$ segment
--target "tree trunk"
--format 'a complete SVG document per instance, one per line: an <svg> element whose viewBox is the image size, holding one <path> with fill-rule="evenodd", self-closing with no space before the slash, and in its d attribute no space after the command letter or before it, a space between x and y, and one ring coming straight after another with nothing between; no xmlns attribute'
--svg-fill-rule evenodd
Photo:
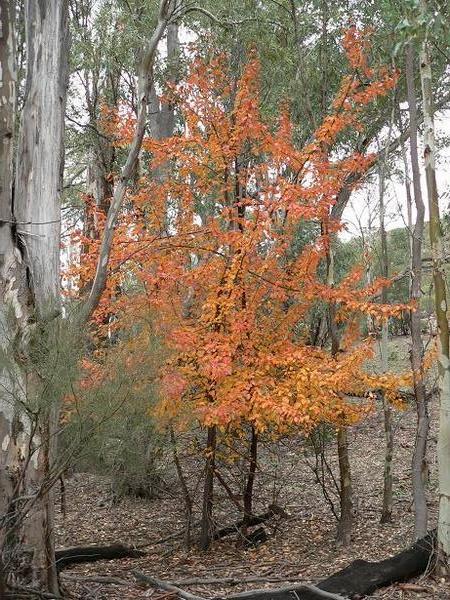
<svg viewBox="0 0 450 600"><path fill-rule="evenodd" d="M425 211L421 188L417 138L417 113L416 92L414 82L414 50L409 44L406 50L406 72L408 103L410 119L410 150L414 201L416 209L416 218L411 247L412 254L411 267L410 298L418 304L417 310L411 311L410 315L412 344L411 351L411 364L413 371L413 381L417 415L416 439L412 462L412 478L415 518L415 538L417 539L425 535L427 529L428 513L425 491L424 473L426 469L426 453L429 425L429 420L423 368L423 343L421 331L420 314L421 285L422 277L422 244L424 225L424 215Z"/></svg>
<svg viewBox="0 0 450 600"><path fill-rule="evenodd" d="M450 451L450 361L448 309L446 294L446 282L444 268L444 254L435 168L435 160L436 154L434 128L434 113L430 56L427 37L422 44L420 56L420 67L424 120L424 154L427 190L430 219L430 237L433 267L433 276L439 347L438 362L440 401L438 454L439 474L439 501L438 544L444 560L448 561L450 554L450 463L449 459ZM427 3L423 0L422 5L423 12L427 11Z"/></svg>
<svg viewBox="0 0 450 600"><path fill-rule="evenodd" d="M216 426L209 426L207 432L207 439L205 473L205 477L203 495L201 530L199 545L202 550L207 550L209 547L213 538L215 526L213 519L213 500L214 484L215 458L217 438L217 433Z"/></svg>
<svg viewBox="0 0 450 600"><path fill-rule="evenodd" d="M337 545L349 546L351 542L351 535L354 517L353 508L353 495L349 455L348 438L348 431L344 422L339 428L337 432L337 444L339 468L340 480L340 514L337 531ZM331 302L328 307L328 329L331 340L331 352L332 356L336 356L339 350L339 335L336 320L336 308L335 304ZM331 237L327 254L327 282L329 286L334 286L334 255L332 246L333 238Z"/></svg>
<svg viewBox="0 0 450 600"><path fill-rule="evenodd" d="M400 147L404 171L405 183L405 189L407 208L407 221L409 244L409 256L410 262L412 261L413 249L412 245L413 243L413 217L412 212L413 200L411 192L411 179L409 167L405 142L402 140L400 143ZM398 128L400 133L400 137L404 136L404 132L401 118L400 103L398 106ZM415 131L416 143L417 145L417 131ZM415 100L415 91L413 88L414 98ZM412 132L410 127L410 137ZM414 80L411 81L414 85ZM417 130L417 123L416 128Z"/></svg>
<svg viewBox="0 0 450 600"><path fill-rule="evenodd" d="M353 506L353 498L350 463L349 458L348 432L346 427L339 427L337 434L337 439L340 481L340 504L341 510L337 533L337 544L347 546L351 544L351 535L354 517Z"/></svg>
<svg viewBox="0 0 450 600"><path fill-rule="evenodd" d="M382 508L382 512L380 520L381 523L388 523L392 522L393 499L393 483L392 468L394 444L394 440L392 422L392 407L383 395L382 400L383 404L384 422L385 440L386 446L385 450L384 473L383 501Z"/></svg>
<svg viewBox="0 0 450 600"><path fill-rule="evenodd" d="M15 55L14 4L13 0L0 0L0 17L1 21L0 40L0 81L4 100L0 105L0 253L0 341L2 353L8 351L10 335L14 330L8 315L12 309L20 313L20 306L12 301L18 285L14 285L16 275L19 269L15 254L13 228L13 202L12 197L14 130L16 103L16 59ZM5 535L10 504L17 481L17 475L11 467L10 463L18 464L20 457L16 455L25 449L17 447L15 431L15 409L11 401L14 396L14 370L10 371L2 366L0 373L0 380L2 392L0 396L0 438L1 442L0 459L0 547L2 551L0 565L0 598L5 594L6 577L9 566L9 552L2 552L6 545Z"/></svg>
<svg viewBox="0 0 450 600"><path fill-rule="evenodd" d="M153 66L158 45L164 33L172 15L173 4L171 0L160 0L159 4L157 24L145 48L139 71L138 88L137 117L135 131L125 163L118 181L109 207L104 231L102 236L94 281L89 294L79 311L76 320L81 325L87 322L97 307L106 286L110 253L114 237L115 227L127 191L130 183L135 174L147 124L148 108L153 81Z"/></svg>
<svg viewBox="0 0 450 600"><path fill-rule="evenodd" d="M252 426L251 429L250 450L249 455L249 467L248 474L243 496L244 509L242 533L244 539L247 535L248 522L252 514L253 506L253 491L257 465L258 434L254 426Z"/></svg>
<svg viewBox="0 0 450 600"><path fill-rule="evenodd" d="M172 425L170 425L169 429L172 448L172 453L178 477L182 490L185 507L185 517L186 521L184 541L187 548L190 548L191 544L191 530L192 520L193 504L185 476L183 472L178 453L175 435Z"/></svg>
<svg viewBox="0 0 450 600"><path fill-rule="evenodd" d="M18 141L15 195L7 200L7 192L2 198L2 212L10 213L7 223L3 226L7 247L3 257L0 306L2 345L8 359L7 367L2 365L1 424L2 467L9 481L1 506L3 523L2 560L8 582L20 581L58 594L58 585L54 559L53 528L53 499L51 489L56 450L59 403L55 397L43 398L40 392L40 378L29 360L29 342L40 323L45 328L59 316L60 193L62 185L64 120L67 70L67 2L63 0L28 0L25 4L25 22L27 49L27 74L25 96ZM11 28L15 16L12 12L9 27L6 22L6 3L2 3L2 27ZM10 53L10 62L14 65L14 57Z"/></svg>
<svg viewBox="0 0 450 600"><path fill-rule="evenodd" d="M385 442L385 450L383 486L383 499L381 519L381 523L387 523L392 521L393 491L392 465L394 444L392 422L392 408L390 404L383 395L382 399L383 404ZM384 278L388 278L389 274L389 268L387 236L385 225L385 171L386 163L381 161L379 171L379 205L380 227L381 249L381 273ZM388 320L386 319L382 322L381 353L381 369L382 373L388 372ZM382 303L387 303L387 292L384 286L381 292L381 299ZM390 138L391 127L388 136Z"/></svg>

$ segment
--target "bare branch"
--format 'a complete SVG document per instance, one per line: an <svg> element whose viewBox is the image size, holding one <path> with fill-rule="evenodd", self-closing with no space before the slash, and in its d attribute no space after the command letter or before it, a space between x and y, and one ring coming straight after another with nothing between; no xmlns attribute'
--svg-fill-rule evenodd
<svg viewBox="0 0 450 600"><path fill-rule="evenodd" d="M146 48L139 70L138 94L138 115L134 135L122 173L116 188L109 208L101 244L94 281L89 295L78 314L78 321L83 324L88 320L98 305L106 285L109 259L117 220L130 180L134 173L143 141L147 117L147 105L152 83L152 73L157 47L172 16L170 12L171 0L160 0L158 22Z"/></svg>
<svg viewBox="0 0 450 600"><path fill-rule="evenodd" d="M268 21L252 17L247 18L236 21L227 21L217 16L208 10L200 6L192 6L181 9L177 15L177 17L183 17L192 12L197 12L205 16L211 20L214 24L224 27L233 27L241 25L252 22L258 22L269 23L277 26L285 30L287 29L283 24L277 21Z"/></svg>

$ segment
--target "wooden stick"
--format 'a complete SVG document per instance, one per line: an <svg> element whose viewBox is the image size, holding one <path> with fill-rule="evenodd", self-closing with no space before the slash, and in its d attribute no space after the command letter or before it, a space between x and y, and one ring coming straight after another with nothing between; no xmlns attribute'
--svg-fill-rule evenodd
<svg viewBox="0 0 450 600"><path fill-rule="evenodd" d="M180 597L186 600L206 600L199 596L190 593L174 585L146 575L138 571L132 571L132 573L137 579L150 585L155 588L165 590L171 592L177 593Z"/></svg>
<svg viewBox="0 0 450 600"><path fill-rule="evenodd" d="M268 575L266 576L262 576L244 577L240 578L237 576L233 576L218 578L196 578L179 580L174 582L174 585L178 586L187 585L209 585L225 583L229 585L237 585L241 583L266 582L279 582L298 581L302 581L303 577L293 576L272 576Z"/></svg>
<svg viewBox="0 0 450 600"><path fill-rule="evenodd" d="M86 581L94 583L104 584L121 585L132 585L132 582L120 578L105 576L92 576L76 575L62 572L61 574L64 578L75 581Z"/></svg>
<svg viewBox="0 0 450 600"><path fill-rule="evenodd" d="M315 594L318 598L322 598L325 600L346 600L346 597L328 592L310 584L300 584L296 585L290 585L281 587L274 589L264 589L252 590L232 595L226 597L226 600L234 600L250 598L254 595L271 597L276 591L277 594L287 592L285 593L293 592L295 596L295 592L310 592Z"/></svg>
<svg viewBox="0 0 450 600"><path fill-rule="evenodd" d="M420 593L421 592L425 592L429 593L431 589L427 587L422 585L405 583L403 584L399 584L397 587L403 591L408 591Z"/></svg>

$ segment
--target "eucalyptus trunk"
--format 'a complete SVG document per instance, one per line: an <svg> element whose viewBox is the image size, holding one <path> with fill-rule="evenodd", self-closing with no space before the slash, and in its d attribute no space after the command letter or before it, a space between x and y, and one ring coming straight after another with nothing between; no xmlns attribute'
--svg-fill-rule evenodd
<svg viewBox="0 0 450 600"><path fill-rule="evenodd" d="M417 310L412 310L410 314L412 343L411 350L411 364L413 372L413 381L417 415L416 439L412 462L412 477L415 523L415 538L419 539L427 533L428 511L425 490L426 454L429 429L429 418L424 378L423 359L424 350L421 329L420 306L422 278L422 251L425 207L422 196L418 150L418 123L416 93L414 81L414 51L412 46L408 45L406 52L406 71L407 93L410 122L410 153L412 172L413 194L416 211L416 220L412 234L411 253L410 298L417 303Z"/></svg>
<svg viewBox="0 0 450 600"><path fill-rule="evenodd" d="M430 219L429 223L436 313L438 330L438 364L440 399L438 452L439 478L439 499L438 544L444 561L448 561L450 554L450 401L450 361L448 309L444 264L445 260L440 215L435 165L436 150L434 128L434 114L431 67L428 39L424 39L420 54L420 67L424 120L424 155L427 191Z"/></svg>
<svg viewBox="0 0 450 600"><path fill-rule="evenodd" d="M62 186L64 121L67 71L67 2L63 0L26 0L25 5L25 23L27 58L27 73L24 101L17 146L15 193L10 190L12 163L11 148L3 147L2 173L8 173L1 194L1 212L6 218L2 226L2 252L0 294L1 345L2 349L0 409L1 478L5 483L0 504L2 524L2 563L6 583L20 581L58 594L58 584L54 559L52 482L54 474L59 407L58 398L46 398L44 403L41 392L42 376L34 369L30 356L30 344L40 327L47 327L58 318L60 311L59 279L60 275L60 194ZM13 73L15 62L13 41L4 45L2 40L1 72L10 78L7 112L15 111ZM8 31L7 39L13 39L14 3L1 2L2 33ZM9 114L9 126L14 122Z"/></svg>

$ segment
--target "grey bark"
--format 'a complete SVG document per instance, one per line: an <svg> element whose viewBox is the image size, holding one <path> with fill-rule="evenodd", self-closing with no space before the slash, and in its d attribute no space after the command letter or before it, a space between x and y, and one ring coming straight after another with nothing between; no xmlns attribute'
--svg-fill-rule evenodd
<svg viewBox="0 0 450 600"><path fill-rule="evenodd" d="M424 119L424 156L428 201L430 217L429 222L433 269L433 277L436 315L438 328L438 366L440 397L439 430L438 446L439 490L438 546L442 556L442 563L447 563L448 569L450 556L450 389L450 330L448 318L448 307L446 281L444 266L445 257L444 253L439 204L439 198L436 180L436 156L432 76L429 43L427 34L423 41L420 54L420 71ZM421 6L424 15L428 9L426 0L422 0Z"/></svg>
<svg viewBox="0 0 450 600"><path fill-rule="evenodd" d="M383 499L381 519L381 523L387 523L392 521L393 496L393 483L392 468L394 441L393 437L392 418L392 408L388 401L383 397L384 430L385 434L385 447ZM380 163L379 176L379 201L380 223L381 253L381 273L383 277L388 278L389 272L387 234L385 224L385 173L386 163ZM383 373L388 372L388 321L384 320L382 326L381 351L381 369ZM387 293L386 288L382 288L381 299L382 303L387 303Z"/></svg>
<svg viewBox="0 0 450 600"><path fill-rule="evenodd" d="M205 477L203 491L201 526L201 530L199 542L199 546L201 550L208 550L214 535L215 525L213 518L213 505L214 483L217 437L217 430L216 426L209 426L207 432L207 437L205 469Z"/></svg>
<svg viewBox="0 0 450 600"><path fill-rule="evenodd" d="M340 480L340 504L341 510L337 533L337 543L344 546L349 546L351 542L351 536L354 518L352 481L349 455L348 432L347 427L343 426L338 429L337 436L338 457Z"/></svg>
<svg viewBox="0 0 450 600"><path fill-rule="evenodd" d="M26 4L26 33L28 53L28 64L24 107L22 113L18 145L15 210L18 237L21 241L37 311L40 318L54 317L54 311L59 309L60 233L60 195L62 186L64 120L67 76L67 57L68 43L67 20L67 0L43 0L39 2L28 0Z"/></svg>
<svg viewBox="0 0 450 600"><path fill-rule="evenodd" d="M14 315L14 299L19 290L16 281L18 266L14 245L12 192L13 172L13 140L16 103L16 80L14 14L14 3L9 0L0 0L0 83L2 102L0 102L0 257L0 341L2 354L7 351L12 333L9 316L12 308ZM9 463L18 461L16 456L19 450L14 442L13 429L14 412L9 392L13 393L13 380L8 369L1 364L0 376L3 392L0 397L0 439L2 443L0 453L0 517L2 521L0 529L0 548L4 548L6 540L4 523L7 515L15 484L13 474L10 470ZM0 596L4 591L7 562L2 552L0 568Z"/></svg>
<svg viewBox="0 0 450 600"><path fill-rule="evenodd" d="M426 453L429 425L429 418L423 368L423 344L421 332L420 310L410 312L412 345L411 350L411 364L414 374L414 391L416 404L417 418L416 438L412 462L412 478L415 518L415 538L418 539L424 536L427 530L428 512L425 491ZM418 124L416 94L414 79L414 51L412 46L408 45L406 52L406 73L408 105L410 118L410 152L414 202L416 209L416 219L411 247L412 252L411 263L410 298L420 304L422 273L422 247L425 209L421 191L420 172L418 153Z"/></svg>
<svg viewBox="0 0 450 600"><path fill-rule="evenodd" d="M387 523L392 521L393 498L393 483L392 468L394 445L394 439L392 423L392 407L383 394L382 398L384 419L385 445L384 476L382 513L380 518L381 523ZM388 155L388 150L391 137L394 118L394 111L393 109L389 126L388 139L383 159L379 163L379 207L380 229L381 253L381 274L386 280L389 276L389 265L388 242L386 227L385 183ZM382 324L382 330L380 351L381 357L381 371L385 374L388 370L388 326L389 322L386 318ZM388 299L386 286L381 289L381 302L386 304Z"/></svg>
<svg viewBox="0 0 450 600"><path fill-rule="evenodd" d="M59 285L60 197L62 184L64 120L67 67L67 2L63 0L26 0L25 5L25 21L27 56L27 73L24 103L19 132L14 196L5 192L2 196L2 213L10 217L2 226L2 239L7 245L3 256L0 289L1 344L4 356L1 367L2 386L0 396L0 434L3 476L9 478L10 484L2 503L3 544L1 549L5 580L19 580L58 593L58 586L54 562L53 529L53 502L50 481L55 459L56 431L59 405L52 400L44 406L40 404L39 379L28 362L28 344L35 328L34 322L47 323L59 315L60 300ZM9 63L14 65L14 56L9 48ZM2 28L7 24L2 18Z"/></svg>

